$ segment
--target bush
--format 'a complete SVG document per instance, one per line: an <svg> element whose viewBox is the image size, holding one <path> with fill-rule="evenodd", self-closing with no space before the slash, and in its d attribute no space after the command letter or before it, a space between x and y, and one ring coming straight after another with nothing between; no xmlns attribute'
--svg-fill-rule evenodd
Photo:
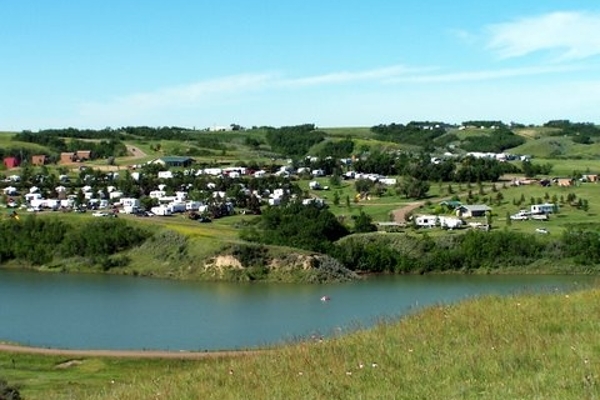
<svg viewBox="0 0 600 400"><path fill-rule="evenodd" d="M244 268L255 267L264 267L269 262L268 251L265 246L259 245L236 244L231 247L230 254L239 260Z"/></svg>
<svg viewBox="0 0 600 400"><path fill-rule="evenodd" d="M12 386L9 385L6 380L0 378L0 400L20 400L21 396L19 391L16 387Z"/></svg>
<svg viewBox="0 0 600 400"><path fill-rule="evenodd" d="M149 235L146 231L128 224L124 221L118 219L102 218L92 220L67 232L61 245L61 252L65 257L77 256L92 257L112 255L121 251L126 250L141 244L147 239Z"/></svg>

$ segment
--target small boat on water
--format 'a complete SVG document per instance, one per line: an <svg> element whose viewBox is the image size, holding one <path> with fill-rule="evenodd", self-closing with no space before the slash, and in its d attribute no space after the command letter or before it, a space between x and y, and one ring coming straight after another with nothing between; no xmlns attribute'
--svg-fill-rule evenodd
<svg viewBox="0 0 600 400"><path fill-rule="evenodd" d="M329 296L325 295L326 296L323 296L319 299L323 302L326 302L331 300L331 298Z"/></svg>

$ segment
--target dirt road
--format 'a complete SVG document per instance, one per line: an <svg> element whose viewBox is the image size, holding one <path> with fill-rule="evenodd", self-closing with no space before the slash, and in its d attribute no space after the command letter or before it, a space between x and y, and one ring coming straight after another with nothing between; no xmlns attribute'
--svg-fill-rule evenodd
<svg viewBox="0 0 600 400"><path fill-rule="evenodd" d="M406 223L406 215L417 209L423 205L424 205L424 201L418 201L420 202L416 202L410 203L403 207L399 209L393 210L392 213L394 217L394 222L401 224L402 224Z"/></svg>
<svg viewBox="0 0 600 400"><path fill-rule="evenodd" d="M126 145L127 150L130 155L127 159L134 159L143 158L147 156L148 155L139 148L132 145Z"/></svg>
<svg viewBox="0 0 600 400"><path fill-rule="evenodd" d="M176 359L198 359L228 357L244 356L253 355L268 351L269 350L250 350L228 351L208 351L204 352L196 351L173 351L129 350L75 350L46 348L32 347L4 344L0 344L0 352L31 354L46 355L56 355L68 357L98 357L121 358L135 358Z"/></svg>

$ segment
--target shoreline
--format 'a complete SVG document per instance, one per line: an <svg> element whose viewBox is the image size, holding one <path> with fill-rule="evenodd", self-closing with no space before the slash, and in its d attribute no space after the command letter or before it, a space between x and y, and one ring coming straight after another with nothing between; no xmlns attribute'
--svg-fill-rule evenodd
<svg viewBox="0 0 600 400"><path fill-rule="evenodd" d="M74 349L67 349L36 347L32 347L24 345L0 343L0 352L7 353L29 354L53 356L82 357L130 358L133 359L178 359L193 360L211 358L218 358L248 356L266 352L267 350L242 350L188 351L148 350L100 350L92 349L88 350Z"/></svg>

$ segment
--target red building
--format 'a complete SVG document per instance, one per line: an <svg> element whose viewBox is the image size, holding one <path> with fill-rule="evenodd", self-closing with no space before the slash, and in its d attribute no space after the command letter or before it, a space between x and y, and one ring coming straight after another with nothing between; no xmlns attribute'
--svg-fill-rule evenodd
<svg viewBox="0 0 600 400"><path fill-rule="evenodd" d="M9 169L18 167L20 164L20 162L18 158L14 157L8 157L4 158L3 162L6 168Z"/></svg>

